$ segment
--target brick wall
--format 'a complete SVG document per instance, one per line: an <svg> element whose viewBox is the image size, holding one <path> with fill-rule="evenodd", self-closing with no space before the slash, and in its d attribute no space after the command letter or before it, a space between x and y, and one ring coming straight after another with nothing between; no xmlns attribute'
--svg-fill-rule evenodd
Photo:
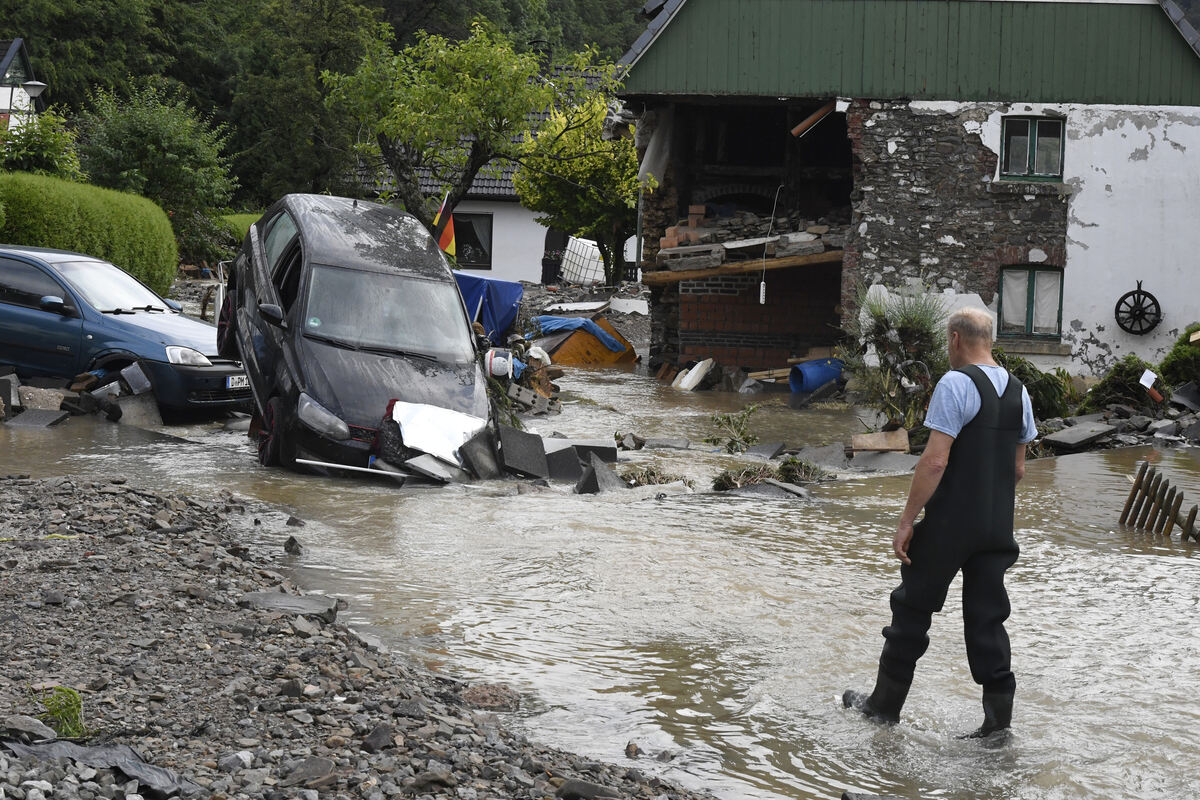
<svg viewBox="0 0 1200 800"><path fill-rule="evenodd" d="M839 264L770 271L766 273L767 303L759 305L760 273L682 282L678 288L678 361L682 362L713 357L719 364L757 369L784 366L788 358L813 346L833 344L837 339L838 308L841 280Z"/></svg>

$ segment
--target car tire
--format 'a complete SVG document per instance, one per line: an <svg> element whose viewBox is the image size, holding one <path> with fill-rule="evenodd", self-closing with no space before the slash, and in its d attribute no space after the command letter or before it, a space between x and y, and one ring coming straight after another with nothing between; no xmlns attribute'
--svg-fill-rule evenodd
<svg viewBox="0 0 1200 800"><path fill-rule="evenodd" d="M258 455L260 464L267 467L282 466L292 466L286 439L286 420L282 399L276 395L268 401L258 435Z"/></svg>
<svg viewBox="0 0 1200 800"><path fill-rule="evenodd" d="M230 285L227 289L223 302L218 314L217 331L217 340L218 354L223 358L234 360L240 360L236 339L236 314L233 307L234 286Z"/></svg>

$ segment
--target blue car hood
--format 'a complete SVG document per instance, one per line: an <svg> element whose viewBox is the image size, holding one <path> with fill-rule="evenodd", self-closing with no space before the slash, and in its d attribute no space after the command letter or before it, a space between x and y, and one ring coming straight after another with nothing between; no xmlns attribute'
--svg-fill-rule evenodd
<svg viewBox="0 0 1200 800"><path fill-rule="evenodd" d="M299 336L296 347L300 368L304 374L303 387L313 399L351 425L372 428L378 427L391 399L433 405L487 419L489 411L486 383L480 367L475 360L464 363L432 361L423 358L348 350Z"/></svg>
<svg viewBox="0 0 1200 800"><path fill-rule="evenodd" d="M209 323L177 313L139 311L132 314L107 314L103 315L107 322L125 330L132 336L164 345L177 345L190 347L208 356L213 357L217 356L216 327Z"/></svg>

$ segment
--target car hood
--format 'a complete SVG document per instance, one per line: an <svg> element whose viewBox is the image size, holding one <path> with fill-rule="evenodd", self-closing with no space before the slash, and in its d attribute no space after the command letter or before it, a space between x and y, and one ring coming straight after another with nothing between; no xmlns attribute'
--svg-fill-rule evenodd
<svg viewBox="0 0 1200 800"><path fill-rule="evenodd" d="M388 355L348 350L300 336L296 350L304 376L304 390L317 402L352 425L373 428L378 427L392 399L438 406L486 419L490 415L485 378L476 360L465 363L436 362L416 357Z"/></svg>
<svg viewBox="0 0 1200 800"><path fill-rule="evenodd" d="M167 345L177 345L190 347L208 356L217 356L216 327L209 323L177 313L139 311L132 314L103 314L104 319L114 326L121 328L145 340Z"/></svg>

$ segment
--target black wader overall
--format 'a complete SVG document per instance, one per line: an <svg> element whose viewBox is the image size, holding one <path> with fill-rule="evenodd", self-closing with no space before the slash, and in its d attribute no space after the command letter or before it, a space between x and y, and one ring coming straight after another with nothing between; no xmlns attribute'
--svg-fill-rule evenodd
<svg viewBox="0 0 1200 800"><path fill-rule="evenodd" d="M971 377L982 399L979 413L961 429L951 448L947 466L935 492L925 506L924 518L916 524L908 552L912 564L901 566L902 584L891 593L892 623L882 631L886 640L880 660L880 671L904 686L912 682L916 661L926 652L932 613L941 611L952 579L961 570L963 574L962 599L966 648L972 676L986 693L1012 694L1016 684L1010 665L1010 643L1003 624L1011 612L1003 573L1017 560L1018 550L1013 534L1015 459L1023 424L1022 385L1011 373L1004 393L999 398L988 376L976 365L957 370Z"/></svg>

